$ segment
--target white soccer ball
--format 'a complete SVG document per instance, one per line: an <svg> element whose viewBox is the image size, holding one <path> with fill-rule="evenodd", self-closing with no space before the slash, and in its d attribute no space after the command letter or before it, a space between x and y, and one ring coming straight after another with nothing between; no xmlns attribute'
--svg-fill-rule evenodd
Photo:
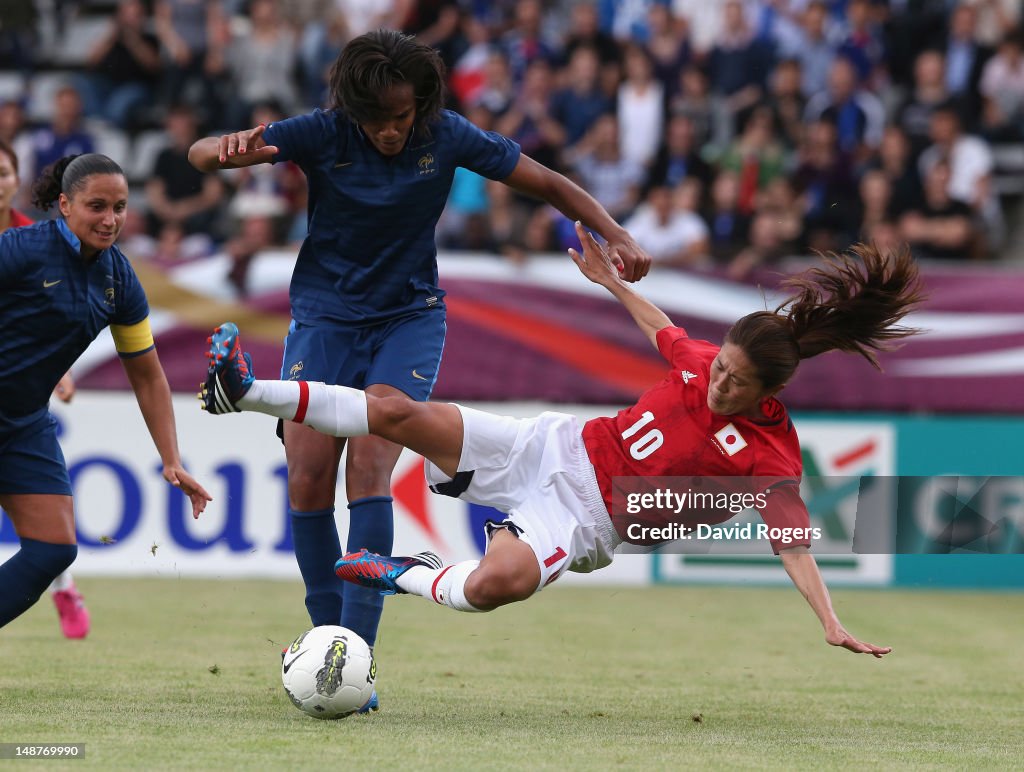
<svg viewBox="0 0 1024 772"><path fill-rule="evenodd" d="M282 680L286 693L296 707L311 716L321 719L337 719L350 715L367 703L373 692L376 673L376 665L368 645L358 634L341 626L318 626L300 635L287 649L282 660Z"/></svg>

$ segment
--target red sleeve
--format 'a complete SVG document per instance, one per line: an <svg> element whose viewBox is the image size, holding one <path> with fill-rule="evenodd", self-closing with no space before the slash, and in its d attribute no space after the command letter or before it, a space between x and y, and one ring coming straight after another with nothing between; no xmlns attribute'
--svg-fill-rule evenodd
<svg viewBox="0 0 1024 772"><path fill-rule="evenodd" d="M798 484L782 484L767 495L767 506L759 512L768 530L766 535L770 542L774 553L778 554L780 550L800 546L810 547L812 542L809 514L800 495Z"/></svg>
<svg viewBox="0 0 1024 772"><path fill-rule="evenodd" d="M659 351L670 364L673 360L672 353L673 347L676 341L689 339L685 329L673 326L669 326L658 331L656 335L657 346Z"/></svg>

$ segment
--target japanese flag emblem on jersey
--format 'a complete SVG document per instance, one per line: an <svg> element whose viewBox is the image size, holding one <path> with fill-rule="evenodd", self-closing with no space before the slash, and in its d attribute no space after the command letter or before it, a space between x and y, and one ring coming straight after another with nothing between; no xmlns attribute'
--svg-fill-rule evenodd
<svg viewBox="0 0 1024 772"><path fill-rule="evenodd" d="M716 433L714 436L721 448L731 457L747 446L747 442L738 431L733 423L729 423Z"/></svg>

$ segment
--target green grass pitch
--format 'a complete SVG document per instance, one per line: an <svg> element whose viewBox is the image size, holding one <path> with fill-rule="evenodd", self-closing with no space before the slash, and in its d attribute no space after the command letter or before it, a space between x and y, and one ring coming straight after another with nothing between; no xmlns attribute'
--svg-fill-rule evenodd
<svg viewBox="0 0 1024 772"><path fill-rule="evenodd" d="M49 598L0 633L0 742L86 743L86 759L62 763L62 768L298 769L454 769L905 768L1018 769L1024 754L1024 595L837 590L833 598L840 617L854 634L896 650L879 661L828 647L805 601L791 588L662 587L650 589L554 588L527 602L486 615L459 614L410 597L388 599L377 649L380 713L328 723L308 718L292 707L280 686L280 649L306 627L300 584L293 582L151 579L86 579L79 581L93 616L93 633L84 641L63 640Z"/></svg>

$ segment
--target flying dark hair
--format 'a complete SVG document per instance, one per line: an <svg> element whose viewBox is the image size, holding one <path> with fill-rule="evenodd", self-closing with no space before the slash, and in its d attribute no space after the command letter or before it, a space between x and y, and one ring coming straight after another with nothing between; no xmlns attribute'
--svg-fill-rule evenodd
<svg viewBox="0 0 1024 772"><path fill-rule="evenodd" d="M6 155L10 160L16 176L19 171L19 163L17 155L13 148L7 141L0 139L0 153Z"/></svg>
<svg viewBox="0 0 1024 772"><path fill-rule="evenodd" d="M382 114L381 97L395 86L407 83L413 87L416 106L416 125L421 126L436 119L444 105L445 95L445 66L438 53L430 47L417 41L415 37L392 30L380 29L356 37L347 44L332 67L329 77L330 106L343 112L356 123L370 122Z"/></svg>
<svg viewBox="0 0 1024 772"><path fill-rule="evenodd" d="M32 186L32 204L42 211L46 211L58 200L61 193L71 197L84 187L86 178L98 174L114 174L124 176L124 172L119 165L107 156L96 153L66 156L45 167Z"/></svg>
<svg viewBox="0 0 1024 772"><path fill-rule="evenodd" d="M826 264L786 280L783 286L797 291L773 311L754 312L738 320L726 334L725 341L741 348L754 366L764 387L770 389L784 385L795 371L800 361L834 349L859 354L880 370L875 351L890 349L888 343L920 332L897 324L923 297L917 266L906 244L891 255L882 255L875 246L856 244L845 255L825 254Z"/></svg>

